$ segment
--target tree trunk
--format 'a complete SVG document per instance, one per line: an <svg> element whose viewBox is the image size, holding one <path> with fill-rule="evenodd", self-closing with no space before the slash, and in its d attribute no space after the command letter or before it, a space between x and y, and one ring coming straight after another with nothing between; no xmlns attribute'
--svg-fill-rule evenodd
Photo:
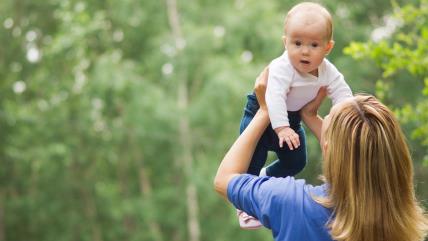
<svg viewBox="0 0 428 241"><path fill-rule="evenodd" d="M139 170L140 188L143 199L149 200L151 198L151 194L152 192L150 180L147 176L146 172L143 165L142 165ZM149 221L149 229L155 241L162 241L163 239L161 230L157 222L153 221Z"/></svg>
<svg viewBox="0 0 428 241"><path fill-rule="evenodd" d="M200 241L200 229L198 219L198 209L197 190L195 185L192 181L192 166L193 168L191 132L189 127L188 110L188 96L187 77L178 78L177 106L179 111L179 143L181 152L179 156L180 161L183 165L186 182L186 195L187 207L188 223L189 241ZM183 40L179 20L179 16L177 8L176 0L166 0L168 13L168 17L177 52L179 52L183 47Z"/></svg>
<svg viewBox="0 0 428 241"><path fill-rule="evenodd" d="M4 209L4 194L2 190L0 190L0 241L5 241L5 232Z"/></svg>
<svg viewBox="0 0 428 241"><path fill-rule="evenodd" d="M79 194L81 198L82 212L85 219L89 225L89 231L91 235L91 241L103 241L101 229L97 221L97 208L95 202L93 193L91 191L90 184L95 183L90 180L88 172L89 167L84 168L80 163L80 157L73 155L73 161L71 167L70 167L74 182L78 183L78 189L76 190ZM81 145L78 150L84 150L85 146L82 142ZM77 230L82 231L81 227L77 227ZM84 151L79 152L81 153L81 155Z"/></svg>
<svg viewBox="0 0 428 241"><path fill-rule="evenodd" d="M129 174L127 173L128 171L128 162L129 156L127 155L123 155L121 159L122 160L118 162L117 170L118 176L118 182L120 193L121 199L123 200L127 200L130 198L129 191L129 182L128 178ZM127 213L122 218L122 223L124 232L124 236L122 237L122 241L130 240L130 236L134 232L135 228L135 222L133 218ZM123 151L128 143L124 143L122 147L118 149L118 153L126 153L126 151Z"/></svg>
<svg viewBox="0 0 428 241"><path fill-rule="evenodd" d="M192 170L193 166L192 163L193 161L191 151L192 145L190 137L191 136L188 119L186 111L188 107L188 103L187 86L185 81L182 81L178 89L178 101L179 109L182 111L180 115L179 122L179 134L181 146L182 155L181 156L181 160L183 164L187 185L186 188L188 223L188 229L190 237L190 241L199 241L200 233L198 218L198 209L197 190L195 185L192 181Z"/></svg>
<svg viewBox="0 0 428 241"><path fill-rule="evenodd" d="M97 221L97 209L93 195L90 188L90 185L87 184L92 182L88 180L88 173L87 175L88 170L84 170L79 164L78 159L74 159L74 162L72 166L73 175L75 179L74 180L79 183L79 187L78 191L82 199L83 210L83 214L86 220L88 220L91 236L91 241L102 241L102 235L101 230Z"/></svg>
<svg viewBox="0 0 428 241"><path fill-rule="evenodd" d="M84 209L85 217L89 219L91 224L91 230L92 240L95 241L102 241L101 229L100 228L97 222L96 218L97 214L97 210L92 196L89 190L82 188L81 193L83 197L84 205Z"/></svg>

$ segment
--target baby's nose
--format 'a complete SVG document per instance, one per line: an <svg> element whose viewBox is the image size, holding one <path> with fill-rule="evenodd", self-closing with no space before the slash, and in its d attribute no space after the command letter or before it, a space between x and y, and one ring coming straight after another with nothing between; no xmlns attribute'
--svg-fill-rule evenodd
<svg viewBox="0 0 428 241"><path fill-rule="evenodd" d="M303 46L302 51L303 54L308 54L309 52L309 48L307 46Z"/></svg>

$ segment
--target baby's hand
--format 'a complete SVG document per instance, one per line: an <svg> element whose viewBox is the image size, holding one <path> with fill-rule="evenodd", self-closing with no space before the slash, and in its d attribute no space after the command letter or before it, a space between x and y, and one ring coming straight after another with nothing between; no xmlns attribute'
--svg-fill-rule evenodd
<svg viewBox="0 0 428 241"><path fill-rule="evenodd" d="M291 128L287 126L285 127L280 127L275 129L275 130L277 133L279 140L279 145L281 149L283 146L284 141L286 142L290 150L294 150L294 148L298 148L300 146L300 142L299 135Z"/></svg>

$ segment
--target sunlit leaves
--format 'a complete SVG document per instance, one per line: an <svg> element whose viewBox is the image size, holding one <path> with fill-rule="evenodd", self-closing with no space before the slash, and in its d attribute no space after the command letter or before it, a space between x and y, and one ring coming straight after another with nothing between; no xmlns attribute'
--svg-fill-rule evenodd
<svg viewBox="0 0 428 241"><path fill-rule="evenodd" d="M414 5L408 5L401 8L396 5L394 15L402 24L398 30L389 38L376 43L372 42L366 43L353 43L346 49L346 53L359 60L366 58L373 59L383 72L383 79L377 81L376 88L377 95L383 100L395 98L389 94L394 89L398 87L394 83L403 76L399 74L404 71L410 74L415 79L424 86L419 93L407 93L413 96L414 105L403 105L399 114L400 119L406 123L412 123L413 129L412 134L412 138L419 140L422 146L428 147L428 81L427 81L428 69L428 1L422 0L418 6ZM426 157L426 150L422 151Z"/></svg>

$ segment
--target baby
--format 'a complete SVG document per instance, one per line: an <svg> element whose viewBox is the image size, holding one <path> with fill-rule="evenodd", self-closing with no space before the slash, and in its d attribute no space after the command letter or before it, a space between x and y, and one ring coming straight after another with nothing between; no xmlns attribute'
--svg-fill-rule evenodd
<svg viewBox="0 0 428 241"><path fill-rule="evenodd" d="M300 172L306 164L306 155L305 132L301 125L299 111L303 106L314 98L321 87L325 86L334 105L352 96L352 91L345 81L342 74L325 58L330 52L334 46L332 20L330 13L322 6L316 3L304 2L294 6L288 13L285 19L283 40L285 47L284 53L270 63L268 81L266 93L266 99L271 125L266 129L258 143L248 170L248 174L280 177L293 176ZM253 118L259 107L255 94L253 93L247 96L247 102L240 127L241 134ZM259 221L243 212L238 210L240 226L245 229L253 229L261 226ZM274 151L279 159L264 169L268 151Z"/></svg>

